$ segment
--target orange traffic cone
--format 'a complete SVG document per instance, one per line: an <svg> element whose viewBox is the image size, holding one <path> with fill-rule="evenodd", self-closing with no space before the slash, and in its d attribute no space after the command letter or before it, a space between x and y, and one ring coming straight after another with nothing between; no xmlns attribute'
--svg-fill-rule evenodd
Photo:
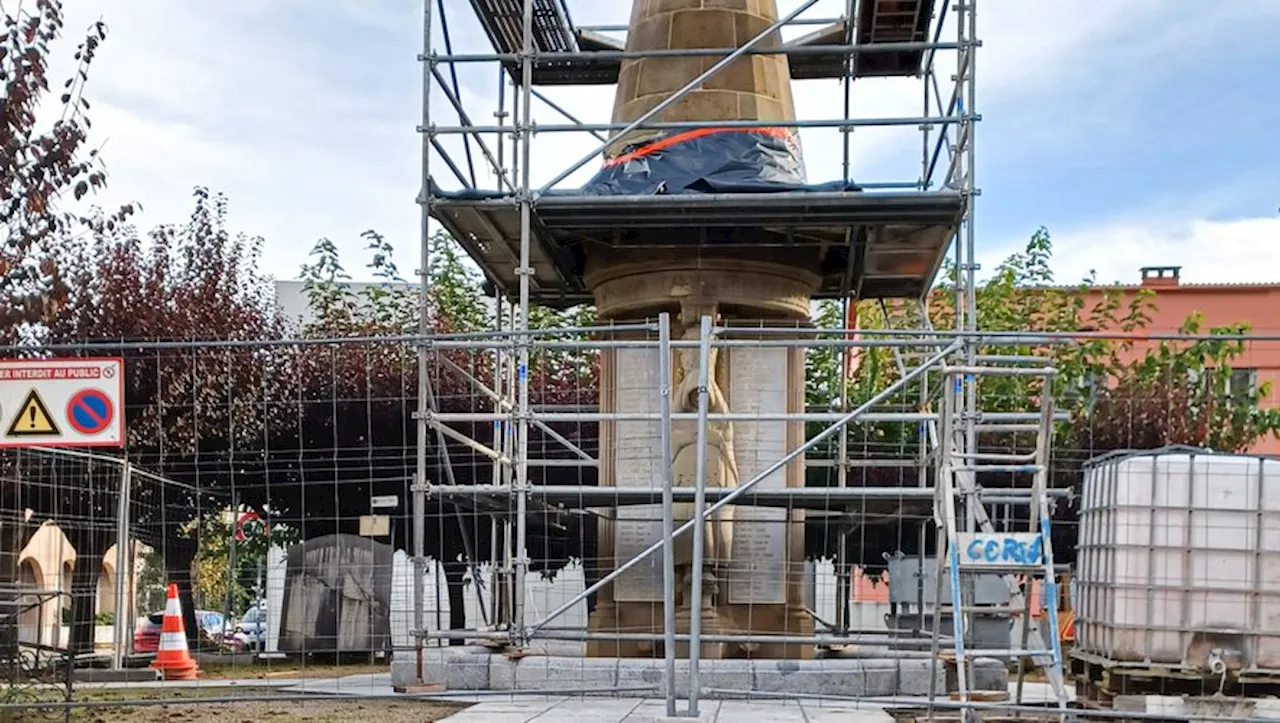
<svg viewBox="0 0 1280 723"><path fill-rule="evenodd" d="M162 625L159 647L151 667L161 672L166 680L196 680L199 672L197 664L189 652L177 586L170 583L168 590L166 607Z"/></svg>
<svg viewBox="0 0 1280 723"><path fill-rule="evenodd" d="M1076 628L1074 614L1072 611L1062 611L1060 621L1061 631L1060 638L1061 642L1074 643L1076 635Z"/></svg>

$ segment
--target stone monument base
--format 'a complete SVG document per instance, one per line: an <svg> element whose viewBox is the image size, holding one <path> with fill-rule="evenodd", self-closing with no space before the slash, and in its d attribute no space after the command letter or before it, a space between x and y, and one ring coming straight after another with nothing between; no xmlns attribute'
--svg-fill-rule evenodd
<svg viewBox="0 0 1280 723"><path fill-rule="evenodd" d="M732 625L718 615L714 607L704 606L701 612L701 634L714 636L732 634L736 632ZM734 657L736 645L723 642L702 642L700 658L706 660L720 660ZM691 610L681 609L675 614L676 631L686 632L691 629ZM677 658L687 659L692 649L690 642L678 641L675 646Z"/></svg>
<svg viewBox="0 0 1280 723"><path fill-rule="evenodd" d="M544 692L571 691L577 694L665 696L665 660L660 659L531 656L515 659L483 646L424 649L423 680L418 682L416 652L395 653L391 666L393 686L402 693L416 690ZM699 669L706 698L729 698L748 693L777 693L855 697L923 697L929 695L931 679L939 696L947 690L948 677L945 663L923 658L837 658L810 660L703 660ZM982 658L974 661L973 689L1008 693L1008 668L999 660ZM677 660L676 694L682 698L688 695L688 660Z"/></svg>
<svg viewBox="0 0 1280 723"><path fill-rule="evenodd" d="M702 631L704 635L756 633L763 635L811 636L815 633L812 619L803 608L792 605L726 605L715 606L713 613L704 608ZM598 606L589 619L589 631L603 634L619 632L661 634L663 630L663 609L660 603L607 602ZM710 643L703 642L703 659L809 659L814 657L814 645L773 642L748 646L741 643L722 644L713 649ZM587 657L618 658L662 658L662 641L628 641L592 640L586 644ZM689 628L688 610L677 611L676 631L687 635ZM688 644L678 643L677 656L683 658L688 656Z"/></svg>

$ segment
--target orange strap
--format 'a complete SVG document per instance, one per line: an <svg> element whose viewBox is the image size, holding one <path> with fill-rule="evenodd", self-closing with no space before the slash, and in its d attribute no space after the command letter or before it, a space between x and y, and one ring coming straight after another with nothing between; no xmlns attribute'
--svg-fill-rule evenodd
<svg viewBox="0 0 1280 723"><path fill-rule="evenodd" d="M788 128L700 128L666 137L608 160L604 164L606 168L612 167L643 158L671 147L680 143L721 133L746 133L762 135L784 140L792 134Z"/></svg>

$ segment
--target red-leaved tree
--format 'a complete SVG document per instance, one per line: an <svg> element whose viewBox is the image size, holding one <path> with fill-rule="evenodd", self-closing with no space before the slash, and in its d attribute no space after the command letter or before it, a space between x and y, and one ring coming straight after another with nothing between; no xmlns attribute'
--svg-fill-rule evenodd
<svg viewBox="0 0 1280 723"><path fill-rule="evenodd" d="M105 38L106 28L101 21L92 26L74 54L78 65L73 75L62 83L58 104L47 103L51 92L48 68L52 46L63 31L62 3L55 0L37 0L4 12L0 41L0 78L4 87L0 99L0 234L3 238L0 253L0 340L10 343L38 343L47 339L47 326L60 312L68 291L59 261L63 244L73 236L99 226L114 226L133 209L127 207L106 217L88 218L70 209L68 200L79 200L105 185L105 176L95 150L87 146L89 102L82 95L96 51ZM40 114L56 110L58 114L46 128Z"/></svg>
<svg viewBox="0 0 1280 723"><path fill-rule="evenodd" d="M4 23L0 30L0 206L0 343L18 347L15 353L35 353L30 347L51 341L51 327L69 303L74 262L68 263L68 246L80 235L115 228L133 210L129 207L90 217L77 211L79 201L105 185L105 176L94 149L88 147L89 103L82 95L95 54L105 38L106 26L100 22L90 27L75 52L76 68L57 91L52 90L49 69L52 48L64 29L62 3L57 0L37 0L0 8ZM42 501L31 496L41 486L26 483L13 457L6 457L0 492L0 580L15 580L19 553L31 528L25 509ZM83 610L95 594L101 552L86 544L79 568L93 572L79 575L73 584L73 601ZM110 492L91 483L77 498L79 519L93 519L111 508ZM82 647L92 647L92 631L83 624L77 628L75 641Z"/></svg>

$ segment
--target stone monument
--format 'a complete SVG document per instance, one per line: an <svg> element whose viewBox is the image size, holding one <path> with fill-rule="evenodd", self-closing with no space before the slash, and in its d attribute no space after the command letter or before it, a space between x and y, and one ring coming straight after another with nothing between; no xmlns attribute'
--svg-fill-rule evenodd
<svg viewBox="0 0 1280 723"><path fill-rule="evenodd" d="M659 231L672 247L668 252L594 248L588 253L585 276L602 321L632 321L668 311L673 317L673 338L697 340L702 315L728 326L800 326L809 323L809 301L820 280L818 251L751 244L762 230L731 227L710 230L716 242L693 241L685 229ZM687 634L693 605L701 606L703 634L811 635L814 627L803 602L803 512L734 504L706 523L703 569L692 567L692 533L676 539L677 631ZM603 169L583 190L589 194L677 194L788 190L805 184L798 140L792 128L712 128L689 132L641 130L611 139ZM741 47L778 19L775 0L633 0L627 50ZM773 346L712 350L708 391L709 413L801 413L804 409L804 351ZM654 121L794 120L787 57L779 54L743 57L658 114ZM672 460L658 459L658 423L623 421L601 425L600 486L660 488L663 465L671 465L674 486L695 485L697 421L672 424ZM781 421L717 422L707 424L705 477L707 487L737 487L804 442L804 424ZM662 632L662 556L656 555L601 591L590 624L592 632ZM722 59L718 57L650 57L623 61L612 119L619 124L636 120ZM610 349L602 359L601 407L604 412L657 412L658 362L656 349ZM597 553L606 571L661 538L661 505L620 506L612 520L602 520ZM673 355L672 412L697 412L699 350L678 348ZM705 658L812 658L813 645L702 643ZM651 657L661 653L661 642L592 641L588 656ZM758 483L759 490L804 486L803 463L797 461ZM694 517L692 503L674 508L676 526ZM702 600L689 599L693 575L702 575ZM777 35L759 42L758 47L777 46Z"/></svg>
<svg viewBox="0 0 1280 723"><path fill-rule="evenodd" d="M701 607L704 631L721 631L726 627L717 612L716 602L724 598L719 584L726 579L732 564L733 526L733 506L718 510L705 524L704 549L701 569L694 566L692 533L677 539L673 549L677 590L678 626L686 631L689 627L689 617L695 603ZM715 421L708 423L706 436L705 483L706 488L735 488L740 481L733 444L733 426L731 422ZM698 422L673 422L671 433L673 486L687 488L696 488L696 464L698 445ZM673 364L672 407L675 412L697 413L699 404L698 371L701 354L695 349L682 349L675 352L677 363ZM726 396L719 382L724 376L717 363L718 349L712 349L709 355L711 372L708 383L708 413L721 414L729 412ZM678 526L695 517L695 504L683 503L673 505L673 519ZM697 340L699 327L686 316L683 340ZM701 600L692 599L692 584L695 574L702 577ZM718 651L723 645L711 645Z"/></svg>

